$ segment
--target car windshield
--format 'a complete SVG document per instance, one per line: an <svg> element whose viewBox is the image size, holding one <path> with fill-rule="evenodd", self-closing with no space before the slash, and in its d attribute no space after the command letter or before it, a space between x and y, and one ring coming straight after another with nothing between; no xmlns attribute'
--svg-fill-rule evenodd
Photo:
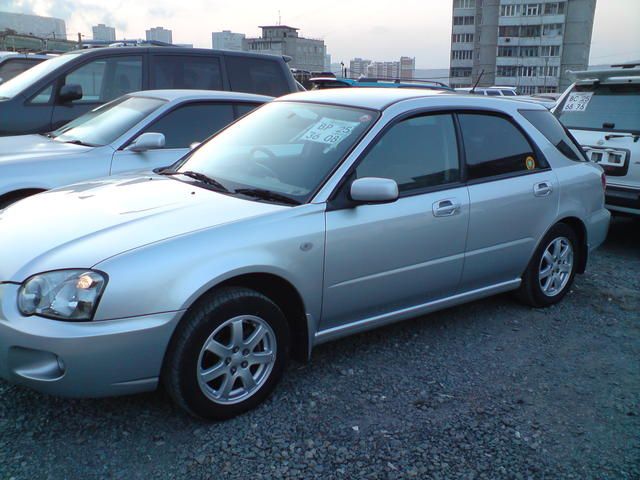
<svg viewBox="0 0 640 480"><path fill-rule="evenodd" d="M306 202L323 181L370 127L378 116L374 111L346 107L282 101L265 105L223 131L196 150L179 165L178 172L196 171L218 181L231 191L256 189L285 196L296 202Z"/></svg>
<svg viewBox="0 0 640 480"><path fill-rule="evenodd" d="M12 98L26 89L59 67L77 58L80 53L73 54L65 54L45 61L38 64L4 83L0 85L0 98Z"/></svg>
<svg viewBox="0 0 640 480"><path fill-rule="evenodd" d="M565 98L555 111L555 114L566 127L572 129L598 130L640 133L640 84L629 84L611 85L601 84L599 85L577 85Z"/></svg>
<svg viewBox="0 0 640 480"><path fill-rule="evenodd" d="M65 143L75 143L92 146L101 146L111 143L165 103L165 100L153 98L130 96L123 96L107 104L101 106L81 116L48 135L57 141Z"/></svg>

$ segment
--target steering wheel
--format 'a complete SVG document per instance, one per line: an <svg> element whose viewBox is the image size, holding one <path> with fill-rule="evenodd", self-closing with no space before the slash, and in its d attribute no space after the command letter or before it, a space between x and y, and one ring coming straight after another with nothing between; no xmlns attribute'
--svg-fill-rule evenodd
<svg viewBox="0 0 640 480"><path fill-rule="evenodd" d="M272 151L266 147L259 146L253 147L250 151L250 156L253 158L255 154L259 152L265 154L268 158L273 160L277 160L277 158L273 151ZM262 175L266 177L278 178L278 176L274 170L255 159L254 166L258 167L267 175Z"/></svg>

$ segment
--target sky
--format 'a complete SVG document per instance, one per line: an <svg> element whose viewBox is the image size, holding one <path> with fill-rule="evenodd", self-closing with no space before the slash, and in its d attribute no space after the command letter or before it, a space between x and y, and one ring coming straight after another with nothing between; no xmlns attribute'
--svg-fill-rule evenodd
<svg viewBox="0 0 640 480"><path fill-rule="evenodd" d="M197 47L211 47L211 31L227 30L244 33L248 36L259 36L258 25L276 24L280 15L281 23L300 28L300 36L323 39L334 62L346 61L357 56L377 60L395 60L402 56L416 57L416 68L447 68L449 64L452 0L396 0L392 1L360 0L332 0L324 2L305 0L246 0L231 2L227 0L108 0L0 0L0 11L6 11L54 16L65 19L70 38L75 38L78 31L91 39L91 26L100 23L116 27L117 38L144 38L146 28L161 26L173 30L173 43L192 43ZM640 60L640 0L597 0L590 64L607 64L631 60Z"/></svg>

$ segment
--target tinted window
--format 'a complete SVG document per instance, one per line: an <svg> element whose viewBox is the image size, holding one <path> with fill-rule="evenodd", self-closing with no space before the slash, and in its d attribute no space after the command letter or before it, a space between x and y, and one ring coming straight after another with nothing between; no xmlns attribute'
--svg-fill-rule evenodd
<svg viewBox="0 0 640 480"><path fill-rule="evenodd" d="M0 85L0 97L12 98L19 93L38 82L49 75L57 69L70 62L76 59L83 54L77 53L64 54L45 61L24 72L24 75L20 75L7 82Z"/></svg>
<svg viewBox="0 0 640 480"><path fill-rule="evenodd" d="M41 60L27 59L8 59L0 65L0 77L3 81L7 81L36 65Z"/></svg>
<svg viewBox="0 0 640 480"><path fill-rule="evenodd" d="M460 114L459 118L464 141L468 171L468 176L470 180L538 169L547 165L540 165L544 160L538 159L529 143L522 133L507 119L496 116L480 114Z"/></svg>
<svg viewBox="0 0 640 480"><path fill-rule="evenodd" d="M535 110L521 110L520 113L538 130L561 152L567 157L576 161L585 161L586 159L581 149L573 138L553 115L549 111Z"/></svg>
<svg viewBox="0 0 640 480"><path fill-rule="evenodd" d="M357 167L356 177L376 177L389 178L396 181L401 192L434 186L459 180L460 176L457 145L454 123L451 115L431 115L407 119L395 125L385 133Z"/></svg>
<svg viewBox="0 0 640 480"><path fill-rule="evenodd" d="M192 104L179 107L164 116L145 129L145 132L156 132L165 134L165 148L188 148L192 143L201 142L230 123L234 120L233 108L231 104Z"/></svg>
<svg viewBox="0 0 640 480"><path fill-rule="evenodd" d="M104 103L125 94L142 89L142 56L130 56L128 57L120 57L100 58L83 65L65 76L65 84L80 84L83 91L83 98L75 102L95 102Z"/></svg>
<svg viewBox="0 0 640 480"><path fill-rule="evenodd" d="M241 92L256 93L273 96L280 96L289 92L289 86L282 69L279 63L273 60L262 59L240 56L227 56L226 61L227 69L232 90Z"/></svg>
<svg viewBox="0 0 640 480"><path fill-rule="evenodd" d="M223 89L220 62L218 57L204 55L200 56L154 55L153 60L152 77L154 82L155 88L162 89L196 89L219 90Z"/></svg>
<svg viewBox="0 0 640 480"><path fill-rule="evenodd" d="M259 104L247 103L238 103L240 104L236 104L237 116L238 117L239 117L243 116L252 111L259 106L261 106Z"/></svg>

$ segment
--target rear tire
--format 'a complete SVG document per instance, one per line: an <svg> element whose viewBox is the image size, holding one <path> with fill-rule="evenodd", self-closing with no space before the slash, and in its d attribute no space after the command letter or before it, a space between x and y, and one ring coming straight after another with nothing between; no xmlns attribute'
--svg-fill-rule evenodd
<svg viewBox="0 0 640 480"><path fill-rule="evenodd" d="M573 229L564 223L558 223L551 228L540 243L522 277L522 284L516 292L517 298L522 302L533 307L543 308L553 305L561 301L571 288L576 273L580 253L578 239Z"/></svg>
<svg viewBox="0 0 640 480"><path fill-rule="evenodd" d="M177 404L192 415L211 420L221 420L228 419L254 408L267 398L278 382L289 360L290 333L288 323L280 308L270 299L256 291L242 287L227 287L206 295L188 311L173 336L165 358L162 379L168 393Z"/></svg>

